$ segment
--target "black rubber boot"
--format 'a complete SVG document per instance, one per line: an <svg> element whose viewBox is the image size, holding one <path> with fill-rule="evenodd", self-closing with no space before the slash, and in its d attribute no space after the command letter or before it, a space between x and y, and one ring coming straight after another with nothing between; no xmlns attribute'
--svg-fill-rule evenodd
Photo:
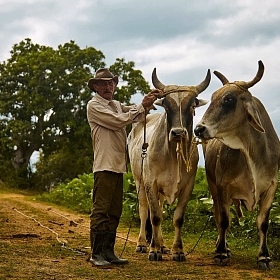
<svg viewBox="0 0 280 280"><path fill-rule="evenodd" d="M102 267L107 267L111 266L111 263L105 260L103 256L102 251L104 239L104 233L102 232L92 232L91 230L90 234L91 248L91 255L89 261L95 265L95 266Z"/></svg>
<svg viewBox="0 0 280 280"><path fill-rule="evenodd" d="M129 260L125 259L121 259L114 255L114 249L116 237L116 232L105 232L104 236L103 245L102 255L104 259L112 264L122 265L123 264L127 264Z"/></svg>

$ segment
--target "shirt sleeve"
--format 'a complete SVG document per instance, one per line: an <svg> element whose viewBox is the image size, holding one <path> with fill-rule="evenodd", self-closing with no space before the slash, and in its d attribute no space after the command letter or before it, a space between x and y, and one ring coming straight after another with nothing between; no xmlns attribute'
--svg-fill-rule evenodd
<svg viewBox="0 0 280 280"><path fill-rule="evenodd" d="M145 114L145 110L142 104L138 105L134 105L130 106L120 105L122 112L114 112L102 104L93 100L90 100L87 106L87 116L89 123L94 123L112 130L117 130L121 129L130 124L134 122L138 122L144 120Z"/></svg>

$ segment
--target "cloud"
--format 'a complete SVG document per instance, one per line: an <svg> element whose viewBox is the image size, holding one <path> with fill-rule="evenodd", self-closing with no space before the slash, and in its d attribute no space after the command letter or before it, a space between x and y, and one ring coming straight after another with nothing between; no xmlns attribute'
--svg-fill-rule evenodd
<svg viewBox="0 0 280 280"><path fill-rule="evenodd" d="M265 67L264 78L250 90L253 94L262 100L271 117L278 134L280 134L280 107L279 88L280 58L279 54L280 44L280 1L276 0L265 1L245 0L228 1L220 0L198 0L194 1L176 0L172 1L168 0L155 1L145 0L138 1L124 0L10 0L0 0L0 22L1 26L0 41L0 60L6 60L13 45L27 38L31 38L34 43L51 46L55 48L59 45L73 40L82 48L90 46L102 51L105 56L107 65L113 64L116 58L123 58L127 61L134 61L137 69L141 70L145 78L151 83L151 75L153 68L157 68L158 77L166 84L195 85L199 83L204 79L207 69L220 71L232 81L237 80L251 81L257 71L257 60L263 60ZM208 89L201 94L201 98L209 100L212 93L222 85L213 74L211 83ZM196 118L200 117L205 110L205 106L198 110Z"/></svg>

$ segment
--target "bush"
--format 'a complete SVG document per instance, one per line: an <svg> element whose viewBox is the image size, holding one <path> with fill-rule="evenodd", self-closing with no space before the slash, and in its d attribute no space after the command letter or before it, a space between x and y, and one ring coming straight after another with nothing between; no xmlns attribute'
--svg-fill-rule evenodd
<svg viewBox="0 0 280 280"><path fill-rule="evenodd" d="M136 190L136 186L131 172L126 173L128 174L124 174L124 196L123 207L123 211L121 219L124 224L128 226L139 226L139 222L140 220L139 216L138 203L138 195Z"/></svg>
<svg viewBox="0 0 280 280"><path fill-rule="evenodd" d="M87 214L91 212L92 197L93 177L93 173L80 175L76 178L75 178L67 184L63 183L59 185L53 189L49 192L43 194L38 197L41 200L51 202L56 204L61 205L81 213L87 213Z"/></svg>

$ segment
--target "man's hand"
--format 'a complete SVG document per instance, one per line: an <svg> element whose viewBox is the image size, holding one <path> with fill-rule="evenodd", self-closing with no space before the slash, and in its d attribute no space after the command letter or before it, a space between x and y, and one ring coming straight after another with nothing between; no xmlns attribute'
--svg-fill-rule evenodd
<svg viewBox="0 0 280 280"><path fill-rule="evenodd" d="M155 89L151 91L146 95L145 95L142 101L142 104L144 108L147 108L152 106L154 102L162 93L162 91L158 89Z"/></svg>

